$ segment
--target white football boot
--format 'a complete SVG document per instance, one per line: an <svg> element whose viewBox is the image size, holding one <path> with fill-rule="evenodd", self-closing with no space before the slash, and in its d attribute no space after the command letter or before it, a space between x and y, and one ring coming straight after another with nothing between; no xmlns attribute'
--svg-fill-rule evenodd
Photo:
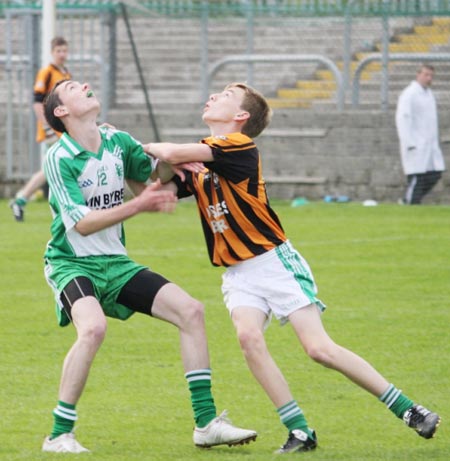
<svg viewBox="0 0 450 461"><path fill-rule="evenodd" d="M53 439L46 437L42 447L42 451L46 452L69 453L78 453L89 452L89 450L85 448L75 439L75 435L71 432L72 433L65 433Z"/></svg>
<svg viewBox="0 0 450 461"><path fill-rule="evenodd" d="M222 414L213 419L205 428L195 428L193 436L193 440L195 445L202 448L208 448L219 445L226 445L231 446L238 445L242 445L256 439L257 435L256 431L244 429L233 426L227 418L227 413L225 409Z"/></svg>

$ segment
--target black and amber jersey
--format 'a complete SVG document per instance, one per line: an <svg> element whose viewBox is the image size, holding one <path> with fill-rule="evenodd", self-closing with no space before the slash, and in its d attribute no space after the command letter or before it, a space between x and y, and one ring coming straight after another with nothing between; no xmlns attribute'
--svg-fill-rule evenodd
<svg viewBox="0 0 450 461"><path fill-rule="evenodd" d="M40 69L37 73L33 89L34 93L34 102L42 103L47 95L58 81L72 78L70 72L65 68L60 68L53 64L49 64L49 65ZM46 137L45 131L42 123L38 120L37 124L36 141L40 143L44 141ZM59 137L62 133L56 132Z"/></svg>
<svg viewBox="0 0 450 461"><path fill-rule="evenodd" d="M195 194L211 262L217 266L228 266L264 253L285 242L286 237L278 217L270 206L261 170L261 161L258 149L252 139L241 133L234 133L224 136L209 137L201 140L212 148L214 160L205 164L205 170L198 174L186 173L186 182L177 181L179 198Z"/></svg>

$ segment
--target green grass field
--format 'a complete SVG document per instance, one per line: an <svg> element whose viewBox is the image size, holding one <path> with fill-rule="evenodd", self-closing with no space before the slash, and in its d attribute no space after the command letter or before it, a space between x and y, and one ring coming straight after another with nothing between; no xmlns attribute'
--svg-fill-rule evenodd
<svg viewBox="0 0 450 461"><path fill-rule="evenodd" d="M41 442L51 427L62 361L75 336L73 327L59 328L56 324L52 294L43 277L42 255L49 236L50 216L47 203L32 203L27 207L25 223L14 222L5 200L0 201L0 248L1 260L0 459L6 461L26 460L87 459L99 461L170 460L197 461L258 461L278 459L272 452L285 441L286 434L271 403L253 379L243 360L227 312L222 303L220 288L222 269L210 266L193 202L181 203L173 215L142 214L126 223L129 256L170 278L205 303L217 410L227 409L233 422L259 431L257 442L241 447L200 450L192 445L193 423L189 398L179 355L177 332L172 326L136 314L128 322L110 320L107 338L97 357L78 409L77 438L93 452L85 455L57 455L40 453ZM450 415L449 391L450 375L450 208L441 206L401 207L392 204L366 208L357 203L339 204L315 203L292 209L286 201L274 203L291 241L311 263L321 298L328 306L323 321L334 340L362 355L411 398L440 413L443 421L435 439L423 440L390 413L382 404L335 372L318 366L304 355L289 326L282 327L273 322L267 333L268 344L319 439L319 448L313 453L287 455L287 459L324 460L450 460L450 439L447 428Z"/></svg>

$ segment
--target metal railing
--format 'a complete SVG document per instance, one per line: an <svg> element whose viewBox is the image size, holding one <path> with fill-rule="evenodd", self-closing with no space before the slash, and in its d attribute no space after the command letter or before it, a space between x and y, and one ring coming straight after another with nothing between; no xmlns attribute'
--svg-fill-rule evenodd
<svg viewBox="0 0 450 461"><path fill-rule="evenodd" d="M450 63L450 53L389 53L388 62L402 61L405 62L434 62L445 61ZM382 53L374 53L361 61L355 70L352 88L352 104L353 108L357 108L359 104L359 95L361 74L368 65L373 62L381 62L384 58ZM387 87L388 88L387 82L381 85L381 110L387 110L389 104ZM383 74L383 78L387 80L388 76L387 72Z"/></svg>
<svg viewBox="0 0 450 461"><path fill-rule="evenodd" d="M324 64L333 74L336 82L337 90L337 110L342 111L344 104L344 93L342 75L335 63L325 56L317 55L310 55L294 54L290 55L274 54L263 54L261 55L233 55L227 56L213 64L210 70L208 71L206 83L203 93L203 100L206 101L213 77L220 69L229 64L238 63L245 63L249 64L254 63L271 63L290 62L309 63L311 62ZM248 84L253 85L252 79L248 78Z"/></svg>

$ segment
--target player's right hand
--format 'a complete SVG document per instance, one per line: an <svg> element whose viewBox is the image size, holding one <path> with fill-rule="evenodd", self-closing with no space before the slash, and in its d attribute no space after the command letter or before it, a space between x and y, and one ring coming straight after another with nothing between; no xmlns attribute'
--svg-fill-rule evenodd
<svg viewBox="0 0 450 461"><path fill-rule="evenodd" d="M137 198L140 203L141 211L155 212L153 211L169 213L175 210L177 199L176 195L170 190L166 190L162 189L162 185L159 179L158 180L146 187Z"/></svg>

